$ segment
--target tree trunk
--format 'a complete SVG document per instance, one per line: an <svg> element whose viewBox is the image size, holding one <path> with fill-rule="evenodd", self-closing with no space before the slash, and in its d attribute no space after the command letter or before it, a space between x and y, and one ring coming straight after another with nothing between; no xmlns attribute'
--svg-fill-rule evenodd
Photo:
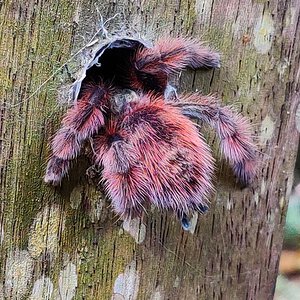
<svg viewBox="0 0 300 300"><path fill-rule="evenodd" d="M299 102L300 8L297 0L252 1L238 0L133 1L41 0L7 0L0 2L1 18L0 36L1 52L0 94L1 98L0 149L1 212L0 223L0 298L17 299L272 299L282 241L282 232L289 195L291 190L298 138L295 119ZM220 70L203 72L187 72L181 75L179 84L180 90L189 91L199 89L206 93L217 92L226 104L232 104L253 121L261 154L258 178L251 187L241 190L234 184L228 167L219 161L215 195L211 200L211 211L205 216L194 215L192 229L185 233L173 216L156 211L150 212L145 219L123 223L117 220L99 192L81 178L79 182L70 180L64 183L62 189L47 187L42 180L49 151L48 141L58 127L64 107L57 104L63 90L58 88L68 81L68 70L73 74L78 67L79 58L86 50L72 58L73 54L87 44L99 27L100 13L106 19L120 13L106 25L110 33L125 26L149 39L164 35L184 35L202 38L222 53L222 66ZM86 165L85 159L80 159L83 176ZM215 144L214 138L209 138L210 143ZM68 61L67 67L59 67Z"/></svg>

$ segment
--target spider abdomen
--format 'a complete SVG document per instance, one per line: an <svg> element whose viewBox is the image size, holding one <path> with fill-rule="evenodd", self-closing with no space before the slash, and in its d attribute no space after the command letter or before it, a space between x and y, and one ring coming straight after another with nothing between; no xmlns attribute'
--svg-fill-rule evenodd
<svg viewBox="0 0 300 300"><path fill-rule="evenodd" d="M161 97L156 98L150 94L141 97L139 102L131 105L130 111L119 117L117 121L107 129L107 136L115 130L114 135L124 137L122 141L116 141L115 145L110 143L106 136L101 137L101 143L96 140L96 144L102 144L99 148L95 147L96 154L99 158L98 162L103 164L103 179L108 194L111 198L114 209L117 213L125 217L130 217L141 214L144 207L153 204L160 208L174 211L180 214L188 213L196 208L205 206L208 201L208 196L212 188L213 159L207 145L197 131L190 120L182 115L179 110L165 103Z"/></svg>

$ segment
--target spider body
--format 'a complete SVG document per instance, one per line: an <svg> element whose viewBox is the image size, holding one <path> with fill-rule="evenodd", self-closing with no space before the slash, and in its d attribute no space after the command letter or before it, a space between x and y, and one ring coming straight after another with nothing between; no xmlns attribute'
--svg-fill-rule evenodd
<svg viewBox="0 0 300 300"><path fill-rule="evenodd" d="M215 98L198 94L179 96L177 100L165 98L170 76L187 67L196 69L203 67L210 68L219 66L219 55L193 40L181 38L159 40L154 47L147 47L136 41L122 40L110 45L98 52L93 63L86 71L86 76L75 90L80 99L69 109L62 121L62 127L57 133L52 142L52 156L48 163L45 178L45 182L57 185L68 172L70 161L78 156L84 142L88 139L92 139L95 164L102 167L102 181L107 193L111 199L113 208L117 214L124 218L138 216L152 204L159 208L174 211L186 226L186 216L193 211L205 212L208 207L208 197L213 188L212 182L214 162L210 149L197 129L189 118L195 118L210 125L215 129L221 140L221 150L230 163L237 178L244 184L249 184L255 176L256 148L252 140L247 120L228 107L221 107Z"/></svg>
<svg viewBox="0 0 300 300"><path fill-rule="evenodd" d="M174 211L179 215L183 213L187 214L195 210L202 211L207 202L207 198L212 188L213 159L208 147L194 125L187 117L183 116L178 108L166 103L163 97L151 94L147 94L138 98L137 102L129 103L124 111L115 119L109 123L104 133L94 140L94 147L96 159L96 163L103 166L103 181L110 197L115 211L123 217L140 215L143 209L152 204L162 209L168 209Z"/></svg>

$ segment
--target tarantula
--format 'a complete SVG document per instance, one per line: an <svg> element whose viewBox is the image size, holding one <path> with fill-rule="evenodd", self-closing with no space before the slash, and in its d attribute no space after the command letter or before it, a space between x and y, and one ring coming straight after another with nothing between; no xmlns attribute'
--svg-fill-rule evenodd
<svg viewBox="0 0 300 300"><path fill-rule="evenodd" d="M63 119L61 128L56 134L52 142L52 156L48 163L44 181L57 186L69 170L71 161L78 156L85 141L91 138L95 164L102 167L102 182L111 201L114 211L123 218L137 217L152 203L158 208L173 211L181 218L183 226L187 226L187 215L193 211L204 213L208 207L208 197L213 188L212 179L214 167L214 160L208 146L190 118L207 123L215 129L221 141L221 151L231 164L234 173L240 182L246 185L250 183L255 176L256 148L251 136L249 122L228 106L221 107L217 99L212 96L204 96L198 93L175 96L168 83L171 76L186 68L219 68L220 60L219 54L192 39L180 38L169 38L160 40L151 48L138 41L130 39L120 39L107 45L99 50L92 64L88 67L81 87L75 89L79 99L67 112Z"/></svg>

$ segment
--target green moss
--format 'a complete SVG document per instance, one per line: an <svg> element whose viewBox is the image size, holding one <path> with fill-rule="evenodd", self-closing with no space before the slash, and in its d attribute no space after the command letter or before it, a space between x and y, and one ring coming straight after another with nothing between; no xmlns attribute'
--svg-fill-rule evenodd
<svg viewBox="0 0 300 300"><path fill-rule="evenodd" d="M5 33L2 37L2 45L6 48L7 64L2 65L0 74L4 79L0 92L0 96L6 107L4 122L6 141L4 147L8 152L4 152L3 158L6 168L6 184L3 188L1 200L5 204L4 218L7 222L5 224L5 239L3 247L7 249L11 247L10 243L14 241L14 247L26 248L28 241L28 234L31 225L40 208L46 203L61 198L54 194L53 190L46 187L42 180L44 170L47 159L46 145L49 137L53 134L53 124L59 125L56 100L57 86L60 84L55 76L38 91L39 87L50 77L55 68L67 60L70 54L70 46L72 30L72 16L74 8L69 1L58 1L45 4L44 9L29 6L26 11L22 3L6 3L8 12L5 18ZM13 13L13 5L16 10L19 4L20 16ZM52 120L46 120L51 114Z"/></svg>
<svg viewBox="0 0 300 300"><path fill-rule="evenodd" d="M99 297L104 297L101 299L109 299L111 296L114 283L115 280L120 273L123 273L126 266L132 258L131 255L135 246L133 239L129 236L124 234L120 236L118 227L115 226L105 234L99 237L99 243L96 247L92 242L94 240L95 236L86 235L82 240L78 248L79 264L78 290L76 295L76 299L82 299L83 297L87 299L95 299Z"/></svg>

